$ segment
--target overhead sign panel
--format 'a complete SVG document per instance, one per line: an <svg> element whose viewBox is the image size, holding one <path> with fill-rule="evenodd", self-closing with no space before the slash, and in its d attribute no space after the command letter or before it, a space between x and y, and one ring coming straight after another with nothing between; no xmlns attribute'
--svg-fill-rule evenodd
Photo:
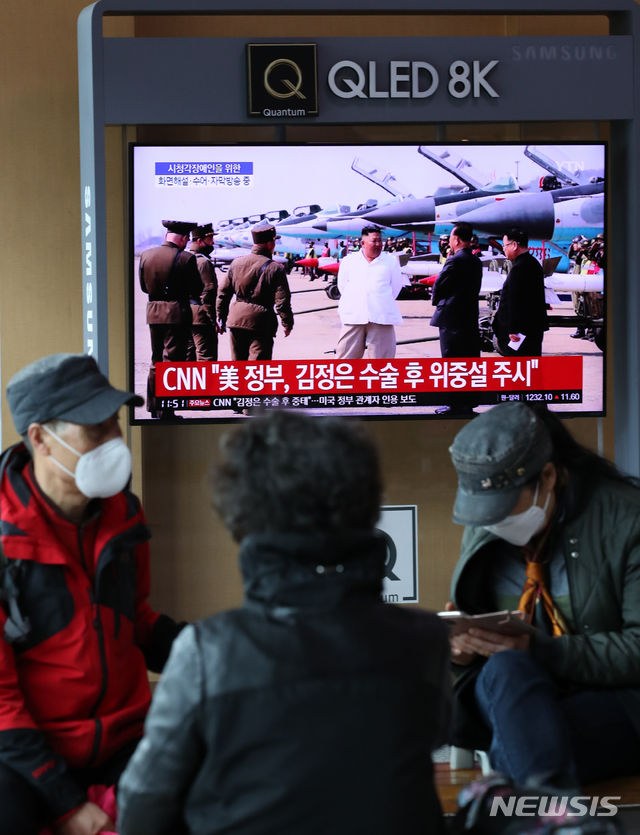
<svg viewBox="0 0 640 835"><path fill-rule="evenodd" d="M624 35L595 37L321 38L302 45L290 39L265 42L240 38L104 38L104 81L106 122L116 124L246 124L258 118L278 122L311 120L322 123L403 122L501 122L633 118L633 100L619 80L633 75L633 37ZM204 100L192 78L212 78L208 96ZM589 90L588 114L583 97L574 95L576 90Z"/></svg>

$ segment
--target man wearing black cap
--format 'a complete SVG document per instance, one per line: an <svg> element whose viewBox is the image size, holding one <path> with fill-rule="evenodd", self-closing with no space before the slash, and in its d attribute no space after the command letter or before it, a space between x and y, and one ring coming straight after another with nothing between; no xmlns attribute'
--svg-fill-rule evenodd
<svg viewBox="0 0 640 835"><path fill-rule="evenodd" d="M114 828L106 814L86 798L89 785L114 785L141 737L150 698L147 668L160 672L180 627L168 617L156 613L149 607L149 533L139 501L127 488L131 472L131 456L118 426L118 411L124 404L143 405L140 396L113 388L99 370L93 358L84 355L57 354L40 359L18 372L7 386L7 398L16 429L25 441L7 450L0 459L0 830L5 835L38 835L45 825L54 826L57 835L88 835Z"/></svg>
<svg viewBox="0 0 640 835"><path fill-rule="evenodd" d="M196 227L192 232L192 240L189 248L195 255L198 268L204 289L200 297L191 297L192 328L187 355L188 361L216 361L218 354L218 329L216 321L216 304L218 285L215 268L209 257L214 248L214 236L212 222Z"/></svg>
<svg viewBox="0 0 640 835"><path fill-rule="evenodd" d="M514 227L503 236L503 249L505 256L513 263L501 291L499 305L493 320L493 330L497 338L499 352L505 356L541 356L544 331L548 330L543 269L541 265L528 249L528 236L522 228Z"/></svg>
<svg viewBox="0 0 640 835"><path fill-rule="evenodd" d="M277 314L281 320L286 338L291 332L294 322L291 306L291 295L285 268L272 260L276 239L276 228L268 224L252 227L253 246L250 254L234 260L220 286L217 304L217 315L221 333L229 326L232 360L272 360L273 344L278 325ZM235 299L231 305L231 299L235 294Z"/></svg>
<svg viewBox="0 0 640 835"><path fill-rule="evenodd" d="M156 418L176 418L173 409L158 410L155 397L155 364L160 361L186 361L189 339L191 335L192 317L190 300L202 298L203 287L195 256L184 251L189 239L189 234L199 224L188 222L163 220L162 224L167 230L163 244L143 252L140 259L139 278L141 288L149 297L147 308L147 321L150 331L152 356L147 388L147 408Z"/></svg>
<svg viewBox="0 0 640 835"><path fill-rule="evenodd" d="M535 412L523 403L499 404L460 430L450 450L460 480L452 520L465 526L461 557L453 575L450 608L473 614L519 609L537 633L511 637L480 628L451 639L456 675L453 744L467 748L489 749L492 766L522 784L534 777L560 789L575 790L578 784L638 773L640 755L640 490L609 462L577 443L553 412Z"/></svg>

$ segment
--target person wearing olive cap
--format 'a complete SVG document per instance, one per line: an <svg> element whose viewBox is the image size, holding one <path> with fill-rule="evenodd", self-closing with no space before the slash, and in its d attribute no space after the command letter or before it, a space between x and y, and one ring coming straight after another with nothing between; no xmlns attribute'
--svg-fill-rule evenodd
<svg viewBox="0 0 640 835"><path fill-rule="evenodd" d="M522 403L499 404L460 430L450 450L459 481L452 520L465 526L461 556L453 575L449 608L473 614L520 609L538 631L532 636L509 637L478 628L451 639L456 676L453 745L489 750L492 766L522 784L535 777L550 785L570 789L584 783L640 772L640 489L609 462L579 444L550 411L534 411Z"/></svg>
<svg viewBox="0 0 640 835"><path fill-rule="evenodd" d="M187 360L204 362L218 360L218 328L216 320L216 305L218 284L215 267L209 257L214 250L214 236L212 222L194 228L191 234L192 238L189 248L195 255L203 287L202 295L191 298L192 330L187 353Z"/></svg>
<svg viewBox="0 0 640 835"><path fill-rule="evenodd" d="M277 331L279 315L286 338L293 328L294 319L291 307L291 295L285 268L272 259L277 237L275 226L268 224L252 227L253 246L250 254L238 258L233 261L219 288L217 303L217 317L221 333L229 326L232 360L272 360L274 338Z"/></svg>
<svg viewBox="0 0 640 835"><path fill-rule="evenodd" d="M161 672L181 625L153 611L147 602L150 582L148 541L150 536L139 501L128 489L132 461L118 424L118 410L125 404L142 405L142 397L113 388L89 355L54 354L28 365L10 380L6 394L16 430L25 440L5 451L0 459L0 832L7 835L39 835L44 826L53 826L57 835L90 835L114 827L105 813L86 798L89 785L115 785L141 737L150 699L147 669Z"/></svg>
<svg viewBox="0 0 640 835"><path fill-rule="evenodd" d="M142 291L148 295L146 318L149 326L152 352L147 388L147 408L154 418L177 418L172 409L159 410L155 395L155 367L157 362L164 361L177 362L186 361L192 324L191 299L201 299L204 289L194 254L184 251L189 239L189 235L199 224L190 222L163 220L162 224L167 230L164 243L143 252L140 259L139 280Z"/></svg>

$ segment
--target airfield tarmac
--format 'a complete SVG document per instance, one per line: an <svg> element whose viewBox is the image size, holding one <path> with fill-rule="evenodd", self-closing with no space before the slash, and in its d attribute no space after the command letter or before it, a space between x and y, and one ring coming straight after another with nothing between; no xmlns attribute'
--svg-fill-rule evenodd
<svg viewBox="0 0 640 835"><path fill-rule="evenodd" d="M291 335L286 339L280 326L274 344L273 360L284 359L299 360L333 358L341 326L337 309L338 302L330 300L323 290L329 284L320 278L312 281L296 267L289 277L295 322ZM562 411L601 411L603 404L603 354L591 341L570 338L573 328L552 328L544 335L543 356L583 356L583 402L579 404L563 404ZM395 327L397 342L430 338L430 341L398 345L396 357L417 359L440 357L438 330L428 324L435 310L429 300L398 301L403 318L403 324ZM135 258L134 289L134 390L144 398L151 353L146 314L147 296L141 291L137 278L139 258ZM309 409L310 414L341 414L345 416L388 417L394 415L435 415L436 405L416 407ZM189 418L214 418L230 420L243 416L230 411L187 411L180 413ZM219 361L231 359L228 333L219 336ZM573 315L573 304L569 300L553 307L548 315ZM135 408L135 420L151 420L145 407ZM481 315L487 310L481 299L480 309ZM493 353L482 353L487 357L498 357ZM476 409L482 412L487 406Z"/></svg>

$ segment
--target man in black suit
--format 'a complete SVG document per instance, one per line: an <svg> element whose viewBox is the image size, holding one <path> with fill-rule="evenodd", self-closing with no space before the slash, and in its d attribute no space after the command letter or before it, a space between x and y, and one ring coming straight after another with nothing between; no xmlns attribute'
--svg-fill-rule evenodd
<svg viewBox="0 0 640 835"><path fill-rule="evenodd" d="M482 266L478 257L473 254L471 245L472 229L469 224L459 223L453 229L448 242L453 253L447 260L433 287L432 302L437 309L431 320L431 325L439 327L441 353L442 357L480 357L479 310L478 300L482 279Z"/></svg>
<svg viewBox="0 0 640 835"><path fill-rule="evenodd" d="M493 321L493 330L497 338L499 352L505 356L541 356L544 331L548 330L543 269L541 265L528 249L528 236L522 229L515 227L507 231L503 238L503 248L505 256L513 263L502 289L498 308Z"/></svg>

